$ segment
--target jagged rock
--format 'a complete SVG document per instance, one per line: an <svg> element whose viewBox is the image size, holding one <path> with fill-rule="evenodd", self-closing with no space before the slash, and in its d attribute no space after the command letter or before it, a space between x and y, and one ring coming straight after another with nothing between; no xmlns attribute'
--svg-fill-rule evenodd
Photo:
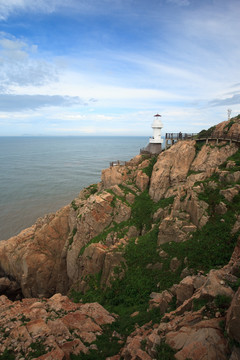
<svg viewBox="0 0 240 360"><path fill-rule="evenodd" d="M7 277L3 277L1 278L0 279L0 295L6 295L9 297L14 297L21 293L21 289L19 285L16 281L12 281L8 278Z"/></svg>
<svg viewBox="0 0 240 360"><path fill-rule="evenodd" d="M159 255L161 258L164 258L168 257L168 253L163 250L160 250Z"/></svg>
<svg viewBox="0 0 240 360"><path fill-rule="evenodd" d="M215 212L220 215L222 215L226 213L227 211L227 207L225 203L221 202L215 206Z"/></svg>
<svg viewBox="0 0 240 360"><path fill-rule="evenodd" d="M49 296L55 293L58 284L66 278L66 268L62 274L62 278L59 278L59 274L61 265L61 254L69 233L68 217L70 208L67 206L60 210L54 215L52 214L40 220L38 220L36 224L29 228L24 230L19 234L6 241L0 241L0 266L6 274L10 275L21 286L22 292L25 297L38 296ZM67 287L63 290L67 291Z"/></svg>
<svg viewBox="0 0 240 360"><path fill-rule="evenodd" d="M233 349L231 356L229 359L230 360L239 360L240 358L240 349L238 347L234 346Z"/></svg>
<svg viewBox="0 0 240 360"><path fill-rule="evenodd" d="M227 183L231 184L232 183L238 183L240 180L240 171L237 171L232 173L226 172L227 174L225 177Z"/></svg>
<svg viewBox="0 0 240 360"><path fill-rule="evenodd" d="M239 193L239 187L238 185L232 188L229 188L224 190L220 190L220 194L224 196L227 201L231 202L235 196Z"/></svg>
<svg viewBox="0 0 240 360"><path fill-rule="evenodd" d="M240 342L240 331L239 333L240 325L240 287L234 296L230 307L229 309L228 309L226 321L226 328L228 333L230 337L237 341L239 344Z"/></svg>
<svg viewBox="0 0 240 360"><path fill-rule="evenodd" d="M166 341L173 349L178 350L174 357L178 360L184 360L188 358L194 360L199 360L200 358L204 360L227 360L228 348L227 342L220 330L219 325L219 319L211 319L211 320L199 322L198 324L191 326L185 326L181 327L178 331L173 331L169 332L166 336Z"/></svg>
<svg viewBox="0 0 240 360"><path fill-rule="evenodd" d="M183 303L184 301L188 299L193 295L194 291L193 278L190 276L188 276L182 280L177 287L176 290L177 304L179 305Z"/></svg>
<svg viewBox="0 0 240 360"><path fill-rule="evenodd" d="M187 267L183 269L181 273L180 278L183 279L188 276L192 274L191 273L190 271Z"/></svg>
<svg viewBox="0 0 240 360"><path fill-rule="evenodd" d="M129 239L139 236L139 230L134 226L130 226L128 229L128 230L127 234L126 234Z"/></svg>
<svg viewBox="0 0 240 360"><path fill-rule="evenodd" d="M114 220L116 223L120 223L129 219L131 215L131 208L126 204L120 200L118 199L116 199L116 202L114 206L113 214Z"/></svg>
<svg viewBox="0 0 240 360"><path fill-rule="evenodd" d="M102 326L114 322L115 318L100 305L98 303L86 304L77 304L73 303L65 296L56 293L52 298L40 301L35 298L12 302L4 296L0 296L0 326L6 336L1 336L0 341L0 353L3 353L4 349L12 350L18 359L22 356L25 360L32 349L31 344L39 340L45 349L46 354L37 358L39 359L70 359L70 353L76 354L88 352L88 346L96 340L96 336L102 334L103 331Z"/></svg>
<svg viewBox="0 0 240 360"><path fill-rule="evenodd" d="M169 291L166 290L161 293L151 293L150 296L151 300L149 302L149 309L158 308L159 308L160 314L164 314L166 311L169 305L169 304L172 300L173 296Z"/></svg>
<svg viewBox="0 0 240 360"><path fill-rule="evenodd" d="M150 162L150 159L145 159L147 160L143 160L138 166L138 169L143 169L149 166Z"/></svg>
<svg viewBox="0 0 240 360"><path fill-rule="evenodd" d="M81 207L78 212L77 227L76 226L77 231L73 238L71 244L66 243L67 249L66 253L67 271L70 283L74 283L82 277L82 265L79 261L79 255L82 249L91 239L99 234L114 221L118 223L129 219L131 214L131 208L126 204L107 191L103 191L102 193L93 195L85 201L84 206Z"/></svg>
<svg viewBox="0 0 240 360"><path fill-rule="evenodd" d="M106 255L102 272L101 281L101 283L102 287L106 287L111 286L111 282L117 277L120 278L124 275L124 271L126 266L126 262L123 256L120 252L108 252ZM115 270L118 269L117 271Z"/></svg>
<svg viewBox="0 0 240 360"><path fill-rule="evenodd" d="M224 272L219 270L211 270L208 275L206 281L200 290L200 297L205 298L214 298L218 295L224 295L228 297L232 298L234 294L233 290L228 286L225 285L225 282L221 283L221 280L222 282L224 276Z"/></svg>
<svg viewBox="0 0 240 360"><path fill-rule="evenodd" d="M227 160L227 158L234 154L237 150L237 145L235 144L231 144L233 145L227 145L223 147L215 147L211 148L207 145L203 145L203 146L191 165L191 166L190 170L195 171L207 171L208 169L212 169L212 171L225 161Z"/></svg>
<svg viewBox="0 0 240 360"><path fill-rule="evenodd" d="M228 162L227 160L226 169L229 169L236 166L236 162L231 160L229 160Z"/></svg>
<svg viewBox="0 0 240 360"><path fill-rule="evenodd" d="M190 166L194 158L195 154L195 149L194 147L195 141L183 141L175 144L171 148L164 152L160 154L156 163L154 166L150 184L149 194L154 201L159 201L166 193L169 187L177 186L181 183L186 181L187 174Z"/></svg>
<svg viewBox="0 0 240 360"><path fill-rule="evenodd" d="M236 221L233 227L231 232L233 233L231 234L234 234L240 230L240 215L238 215L236 219Z"/></svg>
<svg viewBox="0 0 240 360"><path fill-rule="evenodd" d="M158 239L158 245L160 245L164 243L173 241L174 242L180 242L184 241L189 237L189 233L196 230L196 226L195 226L187 221L182 220L177 217L173 217L172 215L165 217L160 224L159 228Z"/></svg>
<svg viewBox="0 0 240 360"><path fill-rule="evenodd" d="M133 204L135 200L135 195L132 193L128 193L126 196L126 200L129 204Z"/></svg>
<svg viewBox="0 0 240 360"><path fill-rule="evenodd" d="M198 194L194 191L189 191L189 192L184 203L181 204L182 210L187 212L190 216L190 219L193 224L199 228L200 228L206 224L209 218L209 217L207 213L208 205L207 203L203 201L198 199Z"/></svg>
<svg viewBox="0 0 240 360"><path fill-rule="evenodd" d="M149 182L149 178L142 170L138 170L140 171L137 171L136 182L137 187L142 191L146 190L148 186Z"/></svg>
<svg viewBox="0 0 240 360"><path fill-rule="evenodd" d="M128 178L127 171L127 167L125 166L113 166L109 168L102 170L101 180L103 185L103 187L104 189L109 188L115 185L118 185L124 183Z"/></svg>
<svg viewBox="0 0 240 360"><path fill-rule="evenodd" d="M223 132L229 135L229 136L234 133L236 133L235 134L240 132L240 128L239 119L235 118L233 124L232 122L232 126L230 123L231 121L231 119L226 121L220 122L222 123L217 124L214 132L218 132L223 133Z"/></svg>

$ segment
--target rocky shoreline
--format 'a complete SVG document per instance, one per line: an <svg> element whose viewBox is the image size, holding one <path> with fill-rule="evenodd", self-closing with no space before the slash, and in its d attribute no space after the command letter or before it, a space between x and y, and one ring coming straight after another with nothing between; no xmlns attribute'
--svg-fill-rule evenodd
<svg viewBox="0 0 240 360"><path fill-rule="evenodd" d="M54 214L49 214L16 236L0 243L0 310L0 330L3 336L0 342L0 353L18 359L96 359L108 358L112 360L129 359L160 359L164 351L175 359L240 359L239 343L240 313L239 273L240 263L240 211L239 207L240 173L240 152L237 144L211 142L207 144L192 140L180 141L154 159L138 155L123 166L114 166L102 171L101 183L91 185L82 191L77 198ZM237 117L217 125L216 131L240 132L240 119ZM133 327L121 325L123 308ZM103 334L112 348L105 351L99 340ZM75 304L68 298L81 301Z"/></svg>

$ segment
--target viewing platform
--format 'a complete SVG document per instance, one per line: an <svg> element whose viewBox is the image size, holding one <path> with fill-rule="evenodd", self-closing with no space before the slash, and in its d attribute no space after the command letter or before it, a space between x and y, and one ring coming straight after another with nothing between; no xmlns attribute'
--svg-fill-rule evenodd
<svg viewBox="0 0 240 360"><path fill-rule="evenodd" d="M165 138L165 149L167 149L171 146L178 141L183 140L189 140L204 141L208 142L214 140L218 143L220 141L230 141L230 145L232 142L239 143L240 143L240 134L238 133L233 133L229 135L227 132L219 132L213 131L210 135L206 136L207 135L199 135L195 133L180 133L182 132L176 133L166 133Z"/></svg>
<svg viewBox="0 0 240 360"><path fill-rule="evenodd" d="M110 167L117 166L121 165L119 166L125 166L127 163L127 161L123 161L118 160L110 162Z"/></svg>

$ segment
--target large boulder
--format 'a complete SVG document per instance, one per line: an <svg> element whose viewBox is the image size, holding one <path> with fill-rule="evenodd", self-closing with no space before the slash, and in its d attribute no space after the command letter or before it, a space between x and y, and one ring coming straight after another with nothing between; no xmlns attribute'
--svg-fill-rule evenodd
<svg viewBox="0 0 240 360"><path fill-rule="evenodd" d="M169 187L176 187L185 182L191 164L195 156L195 141L180 141L169 149L160 154L156 163L154 166L151 179L149 193L151 197L154 201L158 201L165 196Z"/></svg>
<svg viewBox="0 0 240 360"><path fill-rule="evenodd" d="M230 307L227 313L226 324L226 328L228 333L230 337L240 343L240 333L239 328L240 330L240 288L239 288L235 295L233 299Z"/></svg>
<svg viewBox="0 0 240 360"><path fill-rule="evenodd" d="M66 206L54 214L51 214L42 219L39 219L36 224L29 228L24 230L19 234L5 241L0 241L0 268L2 268L6 275L14 279L21 286L22 292L25 297L42 296L50 296L54 294L60 282L64 283L63 290L65 293L68 289L66 269L61 267L62 263L62 259L61 254L69 234L69 229L68 218L70 207Z"/></svg>

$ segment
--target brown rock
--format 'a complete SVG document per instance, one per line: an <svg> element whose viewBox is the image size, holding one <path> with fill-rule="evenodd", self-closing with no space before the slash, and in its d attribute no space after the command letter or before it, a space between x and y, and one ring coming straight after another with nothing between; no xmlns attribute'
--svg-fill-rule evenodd
<svg viewBox="0 0 240 360"><path fill-rule="evenodd" d="M45 296L51 296L55 291L61 281L59 277L60 269L62 273L62 278L66 277L66 269L61 269L61 254L69 233L68 217L70 207L66 206L53 215L38 220L38 222L30 228L24 230L18 235L13 237L8 240L0 242L0 266L5 272L16 280L20 284L23 294L27 297L44 295ZM64 291L68 290L65 286Z"/></svg>
<svg viewBox="0 0 240 360"><path fill-rule="evenodd" d="M204 145L201 149L197 156L194 160L191 166L191 170L196 171L206 171L209 169L214 169L216 168L225 161L227 160L227 158L234 154L237 150L237 145L235 144L231 144L233 145L227 145L223 147L215 147L211 148L207 145Z"/></svg>
<svg viewBox="0 0 240 360"><path fill-rule="evenodd" d="M155 308L159 308L160 314L164 314L166 311L173 297L173 295L168 291L166 290L161 293L151 293L150 295L151 299L149 302L149 309Z"/></svg>
<svg viewBox="0 0 240 360"><path fill-rule="evenodd" d="M102 169L102 174L101 178L103 186L103 188L109 188L112 186L121 184L125 182L128 178L127 171L127 167L125 166L114 166L107 169L103 170Z"/></svg>
<svg viewBox="0 0 240 360"><path fill-rule="evenodd" d="M156 163L154 166L150 186L149 193L151 197L154 201L159 201L166 193L169 187L176 186L186 181L188 171L193 160L195 155L195 146L194 148L195 141L180 141L174 145L169 149L160 154Z"/></svg>
<svg viewBox="0 0 240 360"><path fill-rule="evenodd" d="M229 335L232 338L238 342L240 342L240 330L239 332L240 326L240 287L235 294L230 307L227 313L226 324L226 328Z"/></svg>
<svg viewBox="0 0 240 360"><path fill-rule="evenodd" d="M222 215L226 213L227 211L227 207L225 203L221 202L215 206L215 212L218 214Z"/></svg>
<svg viewBox="0 0 240 360"><path fill-rule="evenodd" d="M146 190L148 186L149 182L149 178L142 170L138 170L140 171L137 171L136 184L138 188L142 191Z"/></svg>
<svg viewBox="0 0 240 360"><path fill-rule="evenodd" d="M231 202L235 196L239 193L239 186L235 186L237 187L229 188L224 190L220 190L220 194L224 196L227 201Z"/></svg>
<svg viewBox="0 0 240 360"><path fill-rule="evenodd" d="M106 287L111 286L111 282L117 277L121 277L124 276L124 267L126 266L126 262L123 256L120 252L108 252L106 255L103 268L101 280L101 286ZM116 268L120 269L118 270L120 271L116 271Z"/></svg>
<svg viewBox="0 0 240 360"><path fill-rule="evenodd" d="M182 304L185 300L190 299L194 292L193 278L191 276L187 276L177 285L176 292L177 302L178 304Z"/></svg>
<svg viewBox="0 0 240 360"><path fill-rule="evenodd" d="M218 327L219 319L209 321L209 324L207 321L201 322L194 326L190 327L183 327L178 331L173 332L169 332L166 336L166 341L170 346L176 350L178 350L174 357L178 360L184 360L188 358L194 360L204 359L205 360L227 360L228 356L227 357L228 349L227 342L223 335L220 331Z"/></svg>

